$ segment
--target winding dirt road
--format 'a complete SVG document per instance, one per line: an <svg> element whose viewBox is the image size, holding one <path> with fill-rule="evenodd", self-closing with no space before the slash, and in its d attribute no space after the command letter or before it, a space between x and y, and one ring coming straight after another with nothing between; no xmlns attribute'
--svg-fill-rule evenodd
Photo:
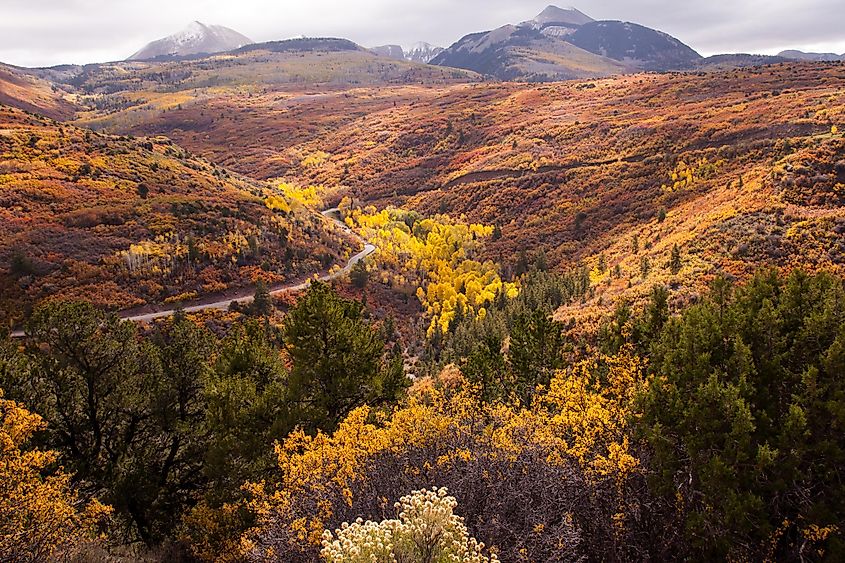
<svg viewBox="0 0 845 563"><path fill-rule="evenodd" d="M333 273L326 273L319 277L319 281L329 281L340 278L348 274L356 264L375 252L376 247L364 241L345 224L334 216L340 211L336 207L322 212L322 215L338 224L343 231L359 239L364 245L364 249L350 258L344 267ZM181 309L188 314L207 310L227 310L232 303L249 304L254 300L254 287L234 296L230 296L222 300L185 307ZM172 305L153 312L134 315L123 313L119 313L122 319L137 322L148 322L158 319L172 316L178 308L178 305ZM303 282L283 284L269 288L271 295L276 295L305 290L313 281L307 280ZM21 338L25 335L23 331L16 331L9 335L13 338Z"/></svg>

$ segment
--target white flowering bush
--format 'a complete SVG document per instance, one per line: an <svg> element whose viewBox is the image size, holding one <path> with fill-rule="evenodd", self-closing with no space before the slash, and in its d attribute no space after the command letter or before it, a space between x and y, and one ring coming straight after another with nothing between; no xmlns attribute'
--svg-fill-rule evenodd
<svg viewBox="0 0 845 563"><path fill-rule="evenodd" d="M449 495L446 488L415 491L395 504L399 519L386 520L379 523L359 519L352 524L345 523L333 533L327 530L323 536L321 556L329 563L498 563L496 555L488 557L483 554L484 544L470 537L461 517L454 514L457 500Z"/></svg>

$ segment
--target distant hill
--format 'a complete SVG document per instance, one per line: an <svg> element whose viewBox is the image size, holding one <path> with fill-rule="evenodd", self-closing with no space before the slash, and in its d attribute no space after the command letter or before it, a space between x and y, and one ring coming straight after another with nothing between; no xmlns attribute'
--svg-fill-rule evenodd
<svg viewBox="0 0 845 563"><path fill-rule="evenodd" d="M259 92L281 88L294 84L326 85L433 84L480 81L480 77L465 70L437 67L381 57L349 40L337 38L298 38L287 40L251 44L223 54L176 58L163 58L146 61L125 61L77 66L70 65L30 71L81 98L94 109L103 111L89 114L91 125L140 118L139 112L159 113L189 103L209 88L244 89Z"/></svg>
<svg viewBox="0 0 845 563"><path fill-rule="evenodd" d="M747 54L720 54L701 59L697 65L704 70L723 70L753 67L790 62L790 59L778 56L757 55Z"/></svg>
<svg viewBox="0 0 845 563"><path fill-rule="evenodd" d="M532 81L598 77L642 70L679 70L691 68L701 59L700 55L679 40L664 33L633 23L613 21L595 21L587 15L574 8L564 9L550 6L534 18L517 25L507 25L491 31L467 35L434 58L432 64L469 69L504 80Z"/></svg>
<svg viewBox="0 0 845 563"><path fill-rule="evenodd" d="M636 67L646 70L680 70L689 68L702 58L697 52L670 35L634 23L617 21L596 21L582 25L571 35L566 37L567 41L587 51L621 61L632 61Z"/></svg>
<svg viewBox="0 0 845 563"><path fill-rule="evenodd" d="M216 25L208 25L195 21L183 30L170 36L152 42L128 58L128 60L150 60L160 58L182 57L203 54L211 54L221 52L230 51L254 42L245 36L231 29Z"/></svg>
<svg viewBox="0 0 845 563"><path fill-rule="evenodd" d="M562 80L595 77L628 72L632 67L624 63L591 53L556 37L551 37L532 27L508 25L490 32L468 35L430 61L436 65L467 69L503 80L538 81Z"/></svg>
<svg viewBox="0 0 845 563"><path fill-rule="evenodd" d="M253 43L234 50L235 53L248 53L258 51L266 51L278 53L293 52L312 52L316 51L325 52L356 51L360 51L364 49L350 40L338 38L306 38L304 37L285 40L260 43Z"/></svg>
<svg viewBox="0 0 845 563"><path fill-rule="evenodd" d="M797 50L786 50L778 54L779 57L790 60L811 61L824 62L841 61L845 61L845 54L841 55L833 53L819 53L805 52Z"/></svg>
<svg viewBox="0 0 845 563"><path fill-rule="evenodd" d="M0 104L4 104L57 119L69 119L80 108L71 101L65 93L31 71L10 66L0 63Z"/></svg>

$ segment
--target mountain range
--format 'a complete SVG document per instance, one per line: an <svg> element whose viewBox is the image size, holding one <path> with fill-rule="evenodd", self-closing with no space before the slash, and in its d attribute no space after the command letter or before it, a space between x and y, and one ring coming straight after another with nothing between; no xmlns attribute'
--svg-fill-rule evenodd
<svg viewBox="0 0 845 563"><path fill-rule="evenodd" d="M611 20L598 21L574 7L562 8L550 5L532 19L516 24L507 24L492 30L468 34L446 49L422 41L408 47L392 44L373 47L368 51L382 58L468 70L497 80L537 82L600 77L646 71L719 70L791 61L816 61L825 62L845 60L845 55L785 51L776 56L729 54L705 58L678 39L668 34L636 23ZM246 36L226 27L205 24L195 21L179 33L152 42L130 57L128 61L143 61L177 59L241 50L245 47L254 50L275 49L272 45L287 47L290 42L275 42L256 44ZM365 50L351 41L345 41L348 50ZM316 49L325 42L319 40Z"/></svg>
<svg viewBox="0 0 845 563"><path fill-rule="evenodd" d="M503 80L545 81L602 76L643 70L658 71L683 70L695 67L702 59L699 54L679 40L664 33L635 23L616 21L597 21L575 8L563 9L550 5L534 18L516 25L509 24L493 30L467 35L433 59L432 64L468 69Z"/></svg>
<svg viewBox="0 0 845 563"><path fill-rule="evenodd" d="M386 45L374 47L369 50L376 54L398 60L404 60L426 64L431 62L434 58L445 50L444 48L432 45L426 42L419 42L407 48L404 48L398 45Z"/></svg>

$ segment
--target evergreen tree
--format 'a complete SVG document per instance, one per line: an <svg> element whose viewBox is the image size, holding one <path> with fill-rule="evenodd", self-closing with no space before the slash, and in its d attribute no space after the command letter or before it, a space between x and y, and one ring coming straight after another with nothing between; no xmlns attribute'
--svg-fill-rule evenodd
<svg viewBox="0 0 845 563"><path fill-rule="evenodd" d="M644 414L637 427L651 446L652 487L665 498L667 514L682 507L680 527L702 559L751 558L768 551L775 560L793 560L805 549L803 530L840 523L845 496L845 381L845 288L842 280L825 274L811 276L798 272L784 279L768 271L759 274L745 286L737 289L725 279L717 279L705 301L688 308L681 317L668 320L651 338L651 369L656 378L642 401ZM828 544L825 556L838 561L845 555L845 545L837 534Z"/></svg>
<svg viewBox="0 0 845 563"><path fill-rule="evenodd" d="M263 317L267 317L273 312L273 305L272 298L266 283L262 280L257 280L254 296L251 308L253 314Z"/></svg>
<svg viewBox="0 0 845 563"><path fill-rule="evenodd" d="M648 256L643 256L640 261L641 277L645 278L649 275L651 268L650 260Z"/></svg>
<svg viewBox="0 0 845 563"><path fill-rule="evenodd" d="M364 261L359 261L355 263L350 272L350 280L354 286L360 289L365 288L369 280L369 274Z"/></svg>
<svg viewBox="0 0 845 563"><path fill-rule="evenodd" d="M677 275L682 268L681 256L680 255L680 250L677 244L675 244L672 249L670 263L670 270L673 275Z"/></svg>
<svg viewBox="0 0 845 563"><path fill-rule="evenodd" d="M495 226L494 224L494 229L491 238L491 240L495 242L496 241L500 240L502 237L502 232L501 228L497 223Z"/></svg>
<svg viewBox="0 0 845 563"><path fill-rule="evenodd" d="M196 378L200 380L202 349L195 354L182 345L162 360L152 342L139 338L135 324L96 310L91 304L55 302L38 308L27 325L29 343L26 356L18 360L16 369L0 369L3 379L0 386L8 390L10 397L22 401L44 418L48 425L41 439L63 454L63 463L76 474L83 495L98 497L115 509L122 539L156 543L174 528L181 509L191 502L190 492L203 486L197 471L197 453L204 449L197 441L196 413L202 409ZM171 372L173 357L195 361L194 370L183 374Z"/></svg>
<svg viewBox="0 0 845 563"><path fill-rule="evenodd" d="M500 399L506 399L511 387L504 356L502 352L503 340L498 334L489 333L475 344L473 351L461 364L461 370L464 376L473 384L479 387L479 400L483 402L490 402Z"/></svg>
<svg viewBox="0 0 845 563"><path fill-rule="evenodd" d="M240 498L240 485L247 481L259 481L270 476L274 463L272 445L274 441L286 435L300 422L292 411L287 395L288 374L278 347L274 346L273 335L263 323L252 320L246 324L233 327L228 336L219 343L220 351L209 376L205 390L205 399L208 404L205 419L205 426L209 436L204 471L211 483L211 490L206 500L213 506Z"/></svg>
<svg viewBox="0 0 845 563"><path fill-rule="evenodd" d="M405 384L404 374L396 366L395 360L385 360L385 346L378 329L364 320L362 303L342 298L326 284L316 283L310 286L307 292L285 318L283 331L286 348L294 364L289 379L289 398L302 413L301 417L309 421L312 428L331 430L353 409L363 404L378 405L395 400Z"/></svg>
<svg viewBox="0 0 845 563"><path fill-rule="evenodd" d="M564 341L562 324L554 320L540 309L519 314L513 321L509 351L509 368L514 379L515 390L523 404L530 405L535 389L538 385L547 386L555 370L560 369L563 364L563 349Z"/></svg>

